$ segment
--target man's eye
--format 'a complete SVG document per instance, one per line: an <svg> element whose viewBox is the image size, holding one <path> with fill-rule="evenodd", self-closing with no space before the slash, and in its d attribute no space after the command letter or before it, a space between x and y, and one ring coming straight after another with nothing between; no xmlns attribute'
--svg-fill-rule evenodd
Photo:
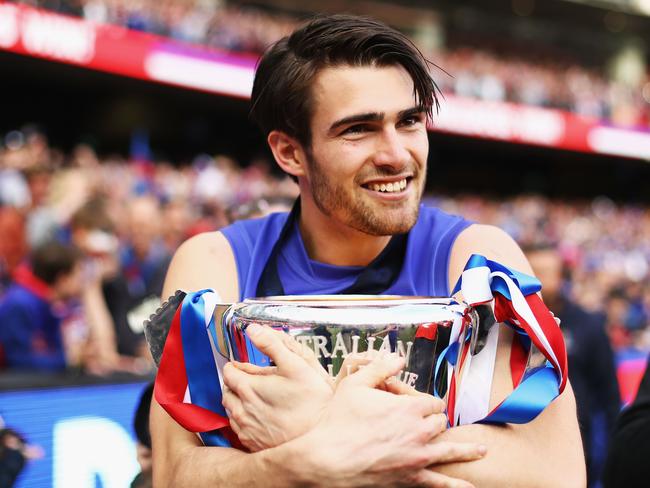
<svg viewBox="0 0 650 488"><path fill-rule="evenodd" d="M365 125L361 124L357 125L354 125L350 127L349 127L342 132L342 135L349 135L360 134L368 131L369 127Z"/></svg>
<svg viewBox="0 0 650 488"><path fill-rule="evenodd" d="M407 127L412 126L419 124L422 120L421 116L414 115L412 116L407 117L400 122L400 125Z"/></svg>

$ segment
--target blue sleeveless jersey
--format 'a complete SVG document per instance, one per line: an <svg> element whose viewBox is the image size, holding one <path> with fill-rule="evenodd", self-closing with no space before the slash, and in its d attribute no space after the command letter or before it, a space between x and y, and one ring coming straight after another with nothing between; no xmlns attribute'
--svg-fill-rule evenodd
<svg viewBox="0 0 650 488"><path fill-rule="evenodd" d="M409 233L406 255L402 269L397 279L384 293L400 295L448 296L448 263L452 246L458 235L472 223L458 216L449 215L436 208L421 206L418 220ZM278 257L278 275L287 295L335 294L350 287L363 267L333 266L309 259L296 222ZM221 230L233 249L238 272L240 300L255 296L259 279L275 244L288 217L288 213L275 213L263 218L235 222Z"/></svg>

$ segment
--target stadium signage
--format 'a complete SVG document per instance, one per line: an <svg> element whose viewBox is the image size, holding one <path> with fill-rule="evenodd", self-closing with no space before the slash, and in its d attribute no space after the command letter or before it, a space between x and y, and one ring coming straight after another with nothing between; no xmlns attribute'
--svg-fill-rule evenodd
<svg viewBox="0 0 650 488"><path fill-rule="evenodd" d="M3 3L0 7L0 46L6 49L14 49L32 55L72 63L85 64L91 61L94 55L95 39L95 25L82 20Z"/></svg>
<svg viewBox="0 0 650 488"><path fill-rule="evenodd" d="M248 98L251 92L256 58L193 45L146 33L134 31L113 25L98 24L22 5L5 3L0 3L0 48L20 54L73 64L109 73L239 98ZM584 152L650 160L650 130L615 127L611 127L601 121L562 111L497 102L489 102L446 95L440 113L430 128L434 131Z"/></svg>

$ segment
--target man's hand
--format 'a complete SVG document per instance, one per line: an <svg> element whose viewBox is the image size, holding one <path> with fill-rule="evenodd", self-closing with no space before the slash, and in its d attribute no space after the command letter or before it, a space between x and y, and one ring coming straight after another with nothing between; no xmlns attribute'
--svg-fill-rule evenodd
<svg viewBox="0 0 650 488"><path fill-rule="evenodd" d="M223 404L227 411L231 426L243 444L253 452L280 445L305 433L315 425L333 392L333 382L308 348L298 343L285 333L257 325L250 325L245 332L260 351L269 356L276 366L263 368L246 363L229 362L224 368L223 377L226 388L223 395Z"/></svg>
<svg viewBox="0 0 650 488"><path fill-rule="evenodd" d="M347 375L339 381L334 395L323 412L318 424L297 441L308 447L307 463L321 469L329 487L357 486L411 486L468 488L472 484L440 474L426 468L433 465L452 462L474 461L484 456L486 447L471 443L433 442L435 438L447 428L444 402L432 396L414 392L408 387L401 388L393 378L404 366L404 359L391 355L372 359L360 369Z"/></svg>

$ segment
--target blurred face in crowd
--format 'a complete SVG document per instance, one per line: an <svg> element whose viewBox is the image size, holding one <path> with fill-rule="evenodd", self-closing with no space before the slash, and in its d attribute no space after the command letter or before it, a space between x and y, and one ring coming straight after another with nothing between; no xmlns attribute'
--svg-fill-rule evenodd
<svg viewBox="0 0 650 488"><path fill-rule="evenodd" d="M39 206L44 205L48 197L51 179L49 172L43 171L38 171L28 177L28 184L33 206Z"/></svg>
<svg viewBox="0 0 650 488"><path fill-rule="evenodd" d="M78 261L70 272L60 274L56 279L52 286L52 288L57 299L67 300L80 297L83 289L83 266L81 261Z"/></svg>
<svg viewBox="0 0 650 488"><path fill-rule="evenodd" d="M554 299L558 297L560 293L562 282L562 276L563 266L561 258L557 251L551 249L545 250L532 251L526 255L533 269L535 276L542 282L542 294L545 300Z"/></svg>
<svg viewBox="0 0 650 488"><path fill-rule="evenodd" d="M190 210L187 204L183 200L179 200L170 203L166 206L163 213L165 224L162 229L166 242L173 248L177 247L186 237L188 223L192 221Z"/></svg>
<svg viewBox="0 0 650 488"><path fill-rule="evenodd" d="M129 231L131 243L137 255L142 259L147 256L152 245L159 236L161 224L161 220L159 208L156 200L149 197L141 197L132 201L129 205Z"/></svg>
<svg viewBox="0 0 650 488"><path fill-rule="evenodd" d="M308 162L301 186L301 198L311 198L319 211L328 217L364 233L381 236L407 232L416 222L425 180L428 145L425 113L419 108L414 96L414 84L408 73L400 66L378 67L358 67L342 66L323 69L316 77L312 85L313 116L311 122L311 147L306 151Z"/></svg>

